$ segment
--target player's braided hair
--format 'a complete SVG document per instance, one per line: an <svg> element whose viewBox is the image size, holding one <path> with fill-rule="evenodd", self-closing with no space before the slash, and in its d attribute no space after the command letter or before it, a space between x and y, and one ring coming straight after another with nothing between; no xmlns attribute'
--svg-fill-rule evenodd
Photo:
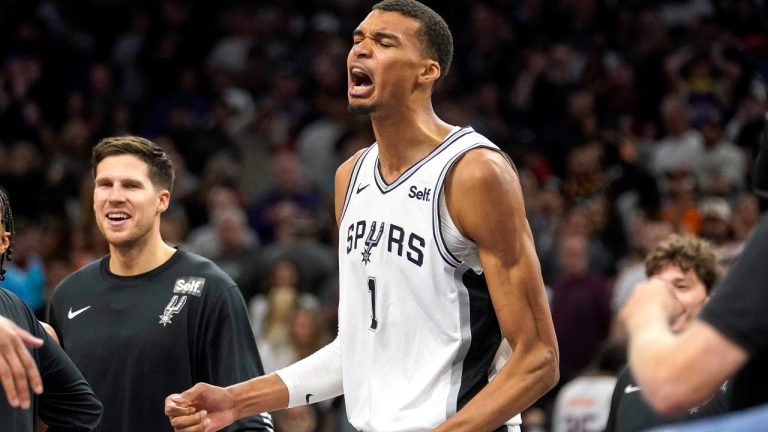
<svg viewBox="0 0 768 432"><path fill-rule="evenodd" d="M372 6L372 10L388 12L396 12L411 18L415 19L421 23L418 33L427 55L438 62L441 70L440 79L446 76L449 72L453 56L454 45L452 35L448 26L442 17L429 7L415 0L384 0Z"/></svg>
<svg viewBox="0 0 768 432"><path fill-rule="evenodd" d="M12 261L12 243L15 236L15 229L13 217L9 200L5 192L0 189L0 204L2 215L2 223L6 232L11 233L10 242L8 247L0 256L0 281L5 280L5 276L6 270L3 265L4 265L5 261Z"/></svg>

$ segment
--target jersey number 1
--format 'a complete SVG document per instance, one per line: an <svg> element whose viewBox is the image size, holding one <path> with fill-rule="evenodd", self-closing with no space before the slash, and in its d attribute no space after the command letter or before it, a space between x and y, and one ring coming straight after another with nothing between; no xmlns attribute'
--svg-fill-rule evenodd
<svg viewBox="0 0 768 432"><path fill-rule="evenodd" d="M370 294L372 314L371 315L371 323L369 329L374 331L377 330L378 324L376 313L376 289L375 278L369 277L368 280L368 290Z"/></svg>

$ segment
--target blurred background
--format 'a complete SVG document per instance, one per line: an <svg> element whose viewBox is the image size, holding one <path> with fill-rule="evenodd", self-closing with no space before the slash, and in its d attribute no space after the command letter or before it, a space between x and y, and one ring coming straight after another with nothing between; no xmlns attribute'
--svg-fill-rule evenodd
<svg viewBox="0 0 768 432"><path fill-rule="evenodd" d="M238 282L251 312L252 325L268 372L312 353L335 335L337 295L333 178L337 164L374 141L367 118L350 115L346 109L346 58L353 30L376 2L365 0L250 1L0 0L0 185L9 195L17 222L14 254L4 286L20 295L43 318L47 299L62 277L108 251L92 219L90 149L101 137L134 133L154 140L169 152L178 173L171 206L161 225L165 240L211 258ZM455 37L454 66L434 94L436 112L449 123L473 126L511 155L518 168L561 348L561 385L594 366L607 345L621 345L622 337L612 320L637 281L644 279L642 257L670 232L689 233L712 241L724 265L735 259L764 207L749 187L767 102L768 56L768 3L763 0L501 0L425 1L447 20ZM337 401L322 406L289 411L278 416L284 431L340 430ZM555 390L526 415L526 431L546 431Z"/></svg>

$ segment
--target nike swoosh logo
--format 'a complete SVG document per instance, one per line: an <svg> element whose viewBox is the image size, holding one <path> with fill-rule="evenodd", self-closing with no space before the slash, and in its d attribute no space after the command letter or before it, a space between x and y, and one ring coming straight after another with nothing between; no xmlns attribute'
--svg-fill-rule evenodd
<svg viewBox="0 0 768 432"><path fill-rule="evenodd" d="M369 184L365 184L367 185L358 186L357 191L356 189L356 194L358 194L371 185Z"/></svg>
<svg viewBox="0 0 768 432"><path fill-rule="evenodd" d="M70 308L68 312L68 319L72 319L83 312L92 307L90 306L86 306L86 307L73 311L71 307Z"/></svg>
<svg viewBox="0 0 768 432"><path fill-rule="evenodd" d="M641 390L641 387L640 386L632 385L627 385L624 390L624 393L627 394L639 391Z"/></svg>
<svg viewBox="0 0 768 432"><path fill-rule="evenodd" d="M307 404L311 403L309 401L311 396L313 396L313 394L307 394L306 397L306 402Z"/></svg>

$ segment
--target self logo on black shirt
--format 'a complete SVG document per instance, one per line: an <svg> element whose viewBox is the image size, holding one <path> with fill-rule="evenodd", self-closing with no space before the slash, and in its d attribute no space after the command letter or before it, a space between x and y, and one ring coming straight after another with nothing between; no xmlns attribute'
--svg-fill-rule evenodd
<svg viewBox="0 0 768 432"><path fill-rule="evenodd" d="M188 295L186 294L193 295L199 297L201 296L205 282L205 278L187 276L189 277L185 277L179 278L175 281L173 293L177 294Z"/></svg>

